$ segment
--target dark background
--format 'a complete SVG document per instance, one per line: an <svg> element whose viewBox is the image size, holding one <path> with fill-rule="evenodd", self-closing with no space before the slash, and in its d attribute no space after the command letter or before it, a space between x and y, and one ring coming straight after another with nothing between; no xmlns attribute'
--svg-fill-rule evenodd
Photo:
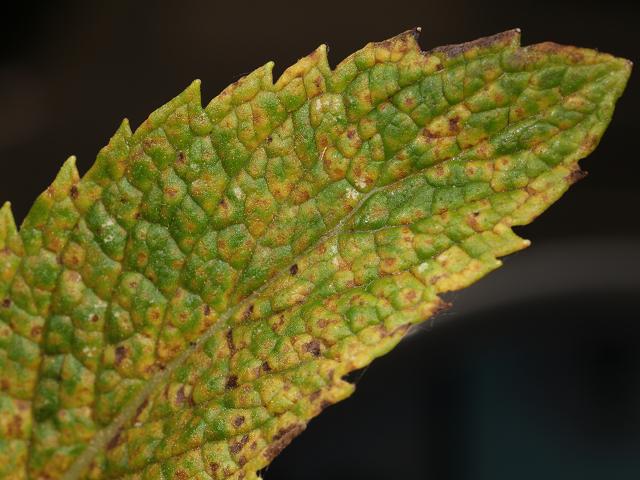
<svg viewBox="0 0 640 480"><path fill-rule="evenodd" d="M534 243L530 249L505 259L504 267L470 288L451 296L455 306L406 339L395 351L352 377L359 385L354 397L329 409L264 472L266 480L367 478L372 479L424 478L435 479L640 479L640 324L637 317L640 282L639 161L637 151L640 92L636 71L597 151L581 163L591 174L533 224L518 231ZM187 86L193 78L202 78L204 103L231 82L273 58L276 78L284 68L322 43L329 44L332 65L370 40L383 40L414 26L423 26L421 44L424 49L521 27L524 45L547 40L595 48L639 61L638 7L621 1L560 3L524 0L494 3L467 0L353 3L346 1L277 2L217 1L137 2L29 2L2 8L0 37L0 202L11 199L17 220L21 222L35 196L49 184L67 155L76 154L82 174L125 116L136 126L152 111Z"/></svg>

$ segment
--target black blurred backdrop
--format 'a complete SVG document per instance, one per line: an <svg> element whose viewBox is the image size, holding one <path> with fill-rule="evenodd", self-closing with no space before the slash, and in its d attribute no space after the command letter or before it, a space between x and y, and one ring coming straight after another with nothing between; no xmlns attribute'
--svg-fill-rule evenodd
<svg viewBox="0 0 640 480"><path fill-rule="evenodd" d="M505 259L505 265L474 286L451 297L455 307L424 326L364 372L352 376L359 386L353 398L330 408L263 473L267 480L346 478L389 479L403 478L456 479L640 479L640 326L637 313L640 290L640 207L637 115L640 110L638 75L635 71L599 149L581 164L591 173L532 225L518 231L533 242L532 248ZM329 44L332 65L368 41L385 39L409 28L422 25L421 45L425 49L521 27L524 45L549 40L600 49L638 62L640 48L638 7L621 1L564 3L526 0L492 3L467 0L357 3L320 1L285 4L281 2L162 1L149 3L114 0L109 2L26 2L2 7L0 81L0 202L11 199L17 220L21 221L35 196L47 186L68 154L77 154L80 171L84 173L125 115L135 127L152 111L187 86L193 78L202 78L204 103L228 84L271 59L276 61L276 78L284 68L322 43Z"/></svg>

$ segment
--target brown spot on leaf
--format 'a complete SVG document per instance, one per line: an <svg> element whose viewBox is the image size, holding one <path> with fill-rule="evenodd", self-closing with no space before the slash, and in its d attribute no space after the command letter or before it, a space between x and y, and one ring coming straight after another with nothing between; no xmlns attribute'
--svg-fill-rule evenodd
<svg viewBox="0 0 640 480"><path fill-rule="evenodd" d="M72 199L76 199L78 196L78 189L76 185L72 185L70 189L70 195Z"/></svg>
<svg viewBox="0 0 640 480"><path fill-rule="evenodd" d="M11 301L9 298L5 298L4 300L3 298L2 304L1 304L3 308L8 308L10 307L12 302Z"/></svg>
<svg viewBox="0 0 640 480"><path fill-rule="evenodd" d="M111 450L117 447L119 444L121 438L122 428L120 428L116 433L109 441L106 446L107 450Z"/></svg>
<svg viewBox="0 0 640 480"><path fill-rule="evenodd" d="M205 316L209 316L211 313L211 307L207 304L205 304L204 307L204 314Z"/></svg>
<svg viewBox="0 0 640 480"><path fill-rule="evenodd" d="M253 109L252 111L252 115L253 123L255 124L259 124L263 121L264 117L264 115L262 111L258 109Z"/></svg>
<svg viewBox="0 0 640 480"><path fill-rule="evenodd" d="M231 354L232 355L234 354L236 350L235 345L233 341L233 336L232 331L230 328L226 333L226 335L225 335L228 347Z"/></svg>
<svg viewBox="0 0 640 480"><path fill-rule="evenodd" d="M116 347L115 352L115 359L116 365L120 365L122 361L126 358L127 352L126 348L123 345Z"/></svg>
<svg viewBox="0 0 640 480"><path fill-rule="evenodd" d="M396 265L398 263L398 259L394 257L387 257L389 258L385 258L382 263L389 269L393 269Z"/></svg>
<svg viewBox="0 0 640 480"><path fill-rule="evenodd" d="M455 116L448 119L449 127L449 128L453 133L457 133L459 129L460 125L460 118L456 116Z"/></svg>
<svg viewBox="0 0 640 480"><path fill-rule="evenodd" d="M139 417L147 406L149 401L148 402L148 398L145 398L145 399L136 409L133 419L134 424L138 419Z"/></svg>
<svg viewBox="0 0 640 480"><path fill-rule="evenodd" d="M186 471L182 470L179 470L175 472L175 478L178 480L188 480L189 477Z"/></svg>
<svg viewBox="0 0 640 480"><path fill-rule="evenodd" d="M411 303L415 301L417 297L417 293L416 291L412 289L413 290L408 290L404 295L406 300Z"/></svg>
<svg viewBox="0 0 640 480"><path fill-rule="evenodd" d="M305 344L303 347L306 352L310 353L315 357L316 357L320 356L321 350L321 346L319 341L315 339Z"/></svg>
<svg viewBox="0 0 640 480"><path fill-rule="evenodd" d="M296 275L298 272L298 265L296 264L292 264L289 270L291 275Z"/></svg>
<svg viewBox="0 0 640 480"><path fill-rule="evenodd" d="M239 427L245 422L245 417L243 416L239 416L233 419L233 425L238 428Z"/></svg>
<svg viewBox="0 0 640 480"><path fill-rule="evenodd" d="M179 151L178 153L177 160L178 163L183 164L185 163L186 156L184 152L183 151Z"/></svg>
<svg viewBox="0 0 640 480"><path fill-rule="evenodd" d="M20 436L22 424L22 418L18 415L14 415L8 423L7 427L7 431L9 438L13 437L18 439Z"/></svg>
<svg viewBox="0 0 640 480"><path fill-rule="evenodd" d="M470 227L475 231L478 232L482 231L482 227L478 221L479 212L472 212L467 218L467 222Z"/></svg>
<svg viewBox="0 0 640 480"><path fill-rule="evenodd" d="M178 405L181 405L185 403L186 397L184 388L183 384L178 390L176 393L176 401Z"/></svg>
<svg viewBox="0 0 640 480"><path fill-rule="evenodd" d="M178 192L178 189L174 187L170 186L166 186L164 190L166 195L167 195L172 198L176 196Z"/></svg>
<svg viewBox="0 0 640 480"><path fill-rule="evenodd" d="M248 435L244 435L239 441L231 443L229 449L232 454L238 454L242 449L248 442L249 438Z"/></svg>
<svg viewBox="0 0 640 480"><path fill-rule="evenodd" d="M272 371L272 369L269 364L269 363L265 361L265 362L262 363L262 370L267 373Z"/></svg>
<svg viewBox="0 0 640 480"><path fill-rule="evenodd" d="M238 379L237 375L230 375L227 380L225 387L228 390L233 389L238 387Z"/></svg>

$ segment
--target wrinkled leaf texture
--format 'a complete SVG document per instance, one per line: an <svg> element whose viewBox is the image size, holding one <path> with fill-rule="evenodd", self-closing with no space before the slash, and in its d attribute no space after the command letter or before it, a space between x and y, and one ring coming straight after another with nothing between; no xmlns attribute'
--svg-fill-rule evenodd
<svg viewBox="0 0 640 480"><path fill-rule="evenodd" d="M415 323L423 322L446 305L439 294L465 287L502 264L497 258L528 246L511 228L529 223L582 176L577 162L596 148L632 69L630 62L594 51L549 43L520 48L518 29L472 42L421 52L413 30L381 43L372 43L330 69L324 45L295 64L273 84L270 62L228 87L203 108L198 81L154 113L133 133L126 119L82 179L71 156L53 183L37 200L18 231L8 203L0 212L0 477L4 479L188 479L257 478L258 473L324 408L349 396L355 388L342 377L392 349Z"/></svg>

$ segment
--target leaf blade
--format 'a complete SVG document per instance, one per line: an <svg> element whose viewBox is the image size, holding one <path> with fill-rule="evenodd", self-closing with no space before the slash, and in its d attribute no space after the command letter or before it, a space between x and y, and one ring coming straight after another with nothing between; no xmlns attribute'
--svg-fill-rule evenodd
<svg viewBox="0 0 640 480"><path fill-rule="evenodd" d="M348 396L354 389L340 377L392 348L412 324L424 320L443 306L437 294L464 287L500 265L497 257L529 245L510 231L513 225L526 224L556 200L578 176L577 161L593 149L605 129L630 70L627 62L588 50L545 44L520 49L517 30L473 42L421 52L412 32L364 48L330 70L323 46L291 67L273 84L270 63L231 86L202 109L198 82L154 113L133 134L124 123L81 182L71 159L28 215L19 233L25 245L19 283L11 279L0 285L34 318L16 320L16 313L2 312L13 335L25 326L42 325L44 337L32 338L36 354L14 346L16 359L40 373L31 393L37 424L20 445L30 444L29 457L10 471L17 478L41 473L78 479L88 467L90 475L107 478L128 474L135 478L234 478L244 473L255 476L323 407ZM8 457L14 446L1 445L0 452Z"/></svg>

